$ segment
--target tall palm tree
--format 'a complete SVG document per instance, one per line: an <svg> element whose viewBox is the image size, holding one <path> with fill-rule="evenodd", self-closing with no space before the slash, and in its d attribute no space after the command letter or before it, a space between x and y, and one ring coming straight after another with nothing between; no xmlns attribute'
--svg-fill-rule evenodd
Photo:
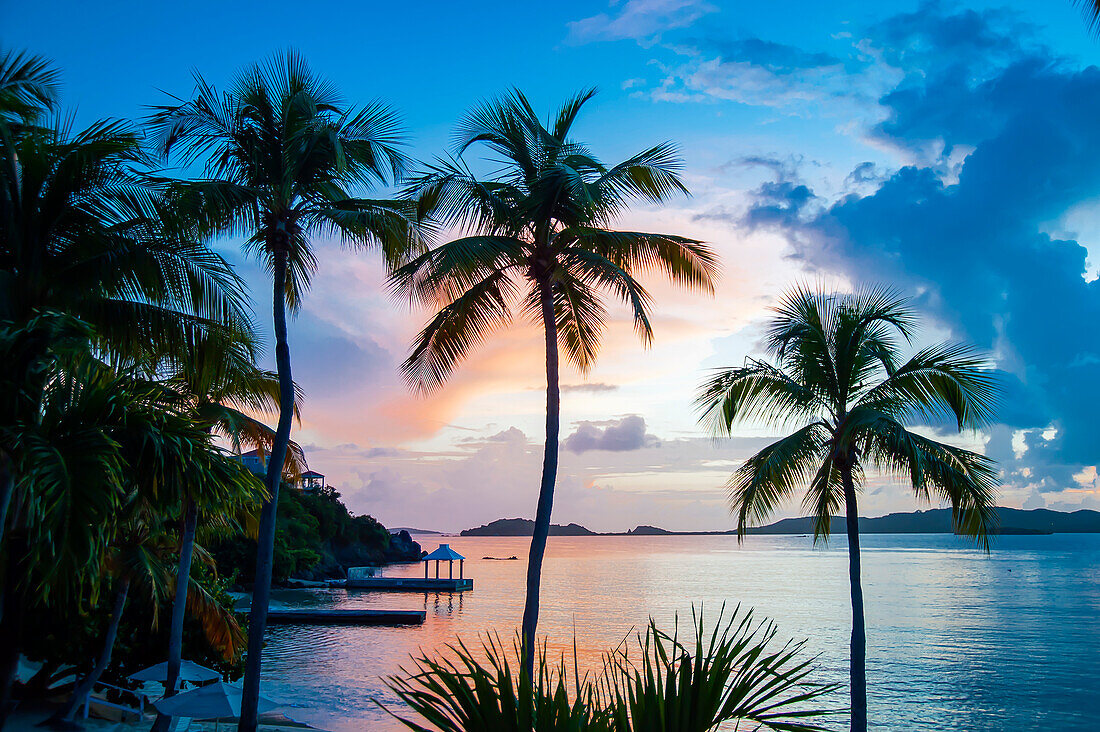
<svg viewBox="0 0 1100 732"><path fill-rule="evenodd" d="M247 413L274 413L279 409L279 376L254 365L258 351L250 333L222 330L196 334L183 355L172 357L177 369L165 379L164 383L200 427L229 441L234 451L239 453L242 447L268 453L274 440L275 431ZM181 521L181 537L169 636L166 696L174 695L182 659L182 637L197 527L200 511L208 523L225 517L230 506L241 501L241 496L228 496L220 483L189 483L185 488ZM284 468L284 479L293 480L305 469L305 455L296 443L290 441ZM168 727L170 716L159 714L153 732L161 732Z"/></svg>
<svg viewBox="0 0 1100 732"><path fill-rule="evenodd" d="M862 732L867 726L865 655L866 639L860 570L857 495L865 480L865 466L909 481L919 501L939 500L951 506L956 532L975 538L986 549L996 521L995 500L998 472L993 462L981 455L914 433L904 426L911 421L952 424L959 430L976 429L991 422L997 389L987 362L969 346L947 343L931 346L902 362L899 341L910 342L917 318L907 301L884 289L868 289L852 294L820 294L799 287L781 299L764 341L776 364L749 358L743 367L718 370L701 388L696 405L716 435L729 435L736 423L754 420L776 427L803 426L747 459L729 481L731 510L737 513L739 538L743 539L750 522L761 521L805 487L803 506L814 519L815 541L828 539L833 515L843 509L847 534L853 622L850 663L851 729Z"/></svg>
<svg viewBox="0 0 1100 732"><path fill-rule="evenodd" d="M583 144L569 137L574 121L595 90L584 91L565 103L546 127L519 90L470 111L459 127L454 159L439 162L412 183L408 193L417 199L421 214L469 233L419 256L393 274L395 291L440 310L418 337L402 371L411 386L425 392L440 387L469 349L509 322L516 310L544 329L546 362L546 437L543 471L527 573L527 591L522 630L525 669L532 672L541 569L550 522L557 466L559 427L559 345L576 368L586 373L596 359L607 314L603 302L605 292L622 300L632 309L635 327L644 344L651 343L650 296L634 276L640 271L659 270L676 283L710 292L717 264L708 246L680 236L608 229L633 199L659 203L672 195L688 193L678 174L680 162L671 143L660 144L611 167L603 164ZM479 143L486 147L499 171L487 180L476 177L460 159L467 150Z"/></svg>
<svg viewBox="0 0 1100 732"><path fill-rule="evenodd" d="M298 311L317 263L310 239L319 234L335 234L354 246L378 246L388 261L399 262L417 239L414 217L407 202L356 198L352 187L390 183L401 175L406 163L399 147L402 138L395 116L381 103L356 110L347 107L329 83L312 74L302 58L289 50L265 65L254 65L240 73L227 93L219 93L198 75L193 99L156 108L150 123L165 157L176 151L183 166L203 159L206 178L175 185L177 208L201 223L205 231L245 235L245 249L259 257L272 276L275 353L280 386L280 414L266 475L267 498L261 517L240 728L243 732L255 730L260 666L269 597L279 485L290 437L295 402L286 321L286 310Z"/></svg>

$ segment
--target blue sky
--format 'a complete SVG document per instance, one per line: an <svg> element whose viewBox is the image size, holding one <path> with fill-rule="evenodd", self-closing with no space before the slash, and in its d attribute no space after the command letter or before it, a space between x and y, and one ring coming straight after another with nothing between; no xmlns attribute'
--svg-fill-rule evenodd
<svg viewBox="0 0 1100 732"><path fill-rule="evenodd" d="M355 102L383 99L402 112L415 156L427 160L443 151L457 117L477 100L519 85L544 110L582 87L601 88L576 130L611 162L664 139L680 143L693 198L631 212L621 224L671 231L711 241L726 261L724 279L713 301L653 285L658 299L657 343L643 353L621 312L615 312L601 361L588 378L565 374L563 461L555 519L611 530L646 523L681 529L727 528L722 485L731 469L770 435L751 427L718 446L696 429L689 400L704 370L755 354L757 334L773 298L796 281L816 281L843 288L864 281L889 282L915 298L927 320L924 339L965 338L988 350L1004 374L1007 396L1001 423L978 435L951 438L995 457L1004 468L1003 504L1020 506L1099 507L1095 421L1100 363L1100 164L1100 72L1093 65L1100 53L1072 2L745 3L686 0L628 0L624 2L492 3L188 3L6 3L0 6L1 42L49 56L64 70L64 100L83 122L102 116L141 117L147 105L190 92L192 68L219 86L243 66L291 45ZM388 524L453 529L534 510L542 427L538 338L524 328L502 334L460 371L447 389L427 401L408 395L395 372L423 317L384 296L376 259L319 241L323 256L314 291L292 331L297 377L308 394L300 440L309 446L311 465L335 480L354 510L373 513ZM873 477L861 502L866 515L915 506L899 485ZM257 288L264 279L222 242Z"/></svg>

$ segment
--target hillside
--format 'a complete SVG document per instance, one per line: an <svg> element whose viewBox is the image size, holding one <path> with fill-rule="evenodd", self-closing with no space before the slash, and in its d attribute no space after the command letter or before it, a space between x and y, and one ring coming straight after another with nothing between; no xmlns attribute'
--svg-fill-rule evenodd
<svg viewBox="0 0 1100 732"><path fill-rule="evenodd" d="M513 518L511 519L499 519L479 527L462 531L460 536L529 536L533 534L534 521L529 519ZM566 525L552 524L549 531L550 535L557 536L587 536L596 535L596 533L584 527L574 523Z"/></svg>
<svg viewBox="0 0 1100 732"><path fill-rule="evenodd" d="M1100 533L1100 512L1084 509L1073 512L1062 512L1045 509L1024 510L1002 507L997 509L999 520L999 534ZM869 534L940 533L953 533L950 509L930 509L930 510L891 514L880 517L859 517L860 533ZM687 534L732 534L736 531L679 532L648 525L638 526L627 532L612 532L601 534L574 523L564 526L555 524L551 526L550 535L569 536L616 535L647 536ZM461 536L531 536L533 528L533 520L518 519L499 519L477 528L462 531ZM748 533L762 535L813 534L812 519L802 517L784 519L765 526L749 528ZM846 531L844 517L834 516L829 530L834 534Z"/></svg>
<svg viewBox="0 0 1100 732"><path fill-rule="evenodd" d="M393 534L372 516L352 516L340 499L340 494L330 487L309 494L284 486L279 495L273 576L278 583L291 578L313 580L346 577L347 567L419 560L422 548L405 530ZM254 571L255 544L250 539L238 538L219 543L213 551L220 574L227 577L235 576L238 583L251 583Z"/></svg>

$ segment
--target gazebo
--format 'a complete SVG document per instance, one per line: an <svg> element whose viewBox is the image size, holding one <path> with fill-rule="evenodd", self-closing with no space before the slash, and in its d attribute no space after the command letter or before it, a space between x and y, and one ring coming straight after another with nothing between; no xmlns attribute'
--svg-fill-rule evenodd
<svg viewBox="0 0 1100 732"><path fill-rule="evenodd" d="M459 579L463 579L463 567L464 557L451 548L448 544L440 544L438 548L423 558L424 564L424 578L428 580L428 565L430 561L435 561L435 578L439 580L439 567L440 561L448 561L449 567L448 579L453 579L453 563L456 559L460 564Z"/></svg>

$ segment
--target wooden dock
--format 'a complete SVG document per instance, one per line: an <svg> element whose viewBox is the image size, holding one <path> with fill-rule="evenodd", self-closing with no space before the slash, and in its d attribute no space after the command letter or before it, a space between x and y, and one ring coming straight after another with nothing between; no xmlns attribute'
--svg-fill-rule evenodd
<svg viewBox="0 0 1100 732"><path fill-rule="evenodd" d="M473 580L469 578L432 578L410 577L364 577L353 579L348 579L345 586L349 589L362 589L392 591L419 592L446 592L467 591L473 589Z"/></svg>
<svg viewBox="0 0 1100 732"><path fill-rule="evenodd" d="M270 609L267 616L270 625L404 625L423 624L426 615L425 611L409 610L361 609Z"/></svg>

